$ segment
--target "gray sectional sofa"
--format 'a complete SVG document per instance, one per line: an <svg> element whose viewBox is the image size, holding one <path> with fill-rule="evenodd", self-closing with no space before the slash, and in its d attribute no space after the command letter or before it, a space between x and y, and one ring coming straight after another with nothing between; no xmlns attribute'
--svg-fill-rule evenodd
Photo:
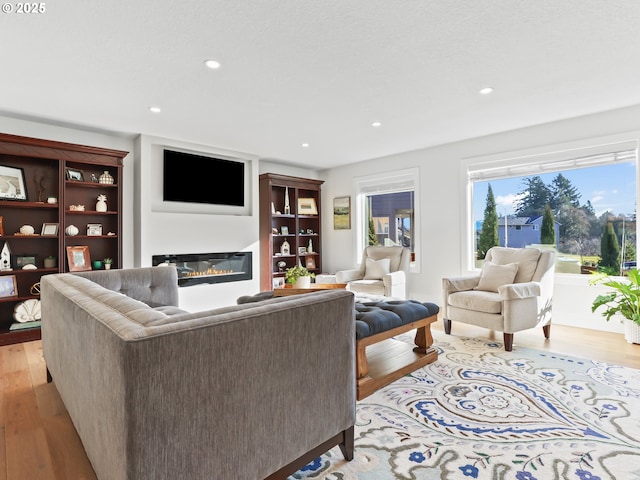
<svg viewBox="0 0 640 480"><path fill-rule="evenodd" d="M352 293L338 290L286 297L194 313L183 312L178 306L177 273L172 266L46 275L41 281L43 351L48 370L76 428L99 480L242 479L284 478L338 443L348 461L353 457L353 426L355 422L355 341L354 302Z"/></svg>

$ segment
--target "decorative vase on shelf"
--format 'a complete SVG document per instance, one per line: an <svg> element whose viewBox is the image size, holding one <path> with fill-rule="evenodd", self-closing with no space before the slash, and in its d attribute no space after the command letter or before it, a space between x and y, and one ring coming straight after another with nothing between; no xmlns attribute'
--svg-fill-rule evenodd
<svg viewBox="0 0 640 480"><path fill-rule="evenodd" d="M106 212L107 210L106 195L101 195L97 196L96 211L99 212Z"/></svg>
<svg viewBox="0 0 640 480"><path fill-rule="evenodd" d="M288 187L285 187L285 192L284 203L285 201L284 208L284 213L288 215L289 213L290 215L290 203L289 198Z"/></svg>
<svg viewBox="0 0 640 480"><path fill-rule="evenodd" d="M108 171L104 171L100 176L99 179L99 183L102 184L114 184L114 179L110 174Z"/></svg>
<svg viewBox="0 0 640 480"><path fill-rule="evenodd" d="M66 234L70 236L74 236L78 234L79 233L79 229L74 225L69 225L65 230Z"/></svg>

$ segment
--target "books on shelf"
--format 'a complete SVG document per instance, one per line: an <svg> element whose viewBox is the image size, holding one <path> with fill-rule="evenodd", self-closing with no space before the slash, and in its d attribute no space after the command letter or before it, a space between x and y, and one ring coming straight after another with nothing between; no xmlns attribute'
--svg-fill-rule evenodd
<svg viewBox="0 0 640 480"><path fill-rule="evenodd" d="M29 321L31 322L26 322L20 323L16 322L11 325L9 329L11 331L22 330L27 329L36 328L41 326L41 321Z"/></svg>

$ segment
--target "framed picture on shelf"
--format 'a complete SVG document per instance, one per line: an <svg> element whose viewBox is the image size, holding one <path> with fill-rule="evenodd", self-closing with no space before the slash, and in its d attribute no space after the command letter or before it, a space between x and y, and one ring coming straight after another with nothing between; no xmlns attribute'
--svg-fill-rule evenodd
<svg viewBox="0 0 640 480"><path fill-rule="evenodd" d="M347 230L351 228L350 217L350 199L349 195L344 197L338 197L334 198L333 203L333 218L334 230L340 230L345 229Z"/></svg>
<svg viewBox="0 0 640 480"><path fill-rule="evenodd" d="M307 251L306 247L302 246L298 247L298 255L304 255L308 252Z"/></svg>
<svg viewBox="0 0 640 480"><path fill-rule="evenodd" d="M44 223L42 227L41 234L43 236L55 236L58 234L58 230L59 226L58 223Z"/></svg>
<svg viewBox="0 0 640 480"><path fill-rule="evenodd" d="M284 277L274 277L272 280L272 285L274 289L276 288L280 288L284 287L285 281Z"/></svg>
<svg viewBox="0 0 640 480"><path fill-rule="evenodd" d="M87 271L91 270L91 265L90 261L89 248L88 246L66 246L67 253L67 257L69 266L69 271L73 272L76 271Z"/></svg>
<svg viewBox="0 0 640 480"><path fill-rule="evenodd" d="M34 255L16 255L15 258L15 264L17 268L21 269L26 265L36 265L37 255L33 254Z"/></svg>
<svg viewBox="0 0 640 480"><path fill-rule="evenodd" d="M314 198L298 198L298 215L317 215L318 213L316 202Z"/></svg>
<svg viewBox="0 0 640 480"><path fill-rule="evenodd" d="M17 283L15 275L6 275L0 277L0 298L14 297L18 295Z"/></svg>
<svg viewBox="0 0 640 480"><path fill-rule="evenodd" d="M82 170L70 168L66 168L66 177L68 180L75 181L79 181L83 182L84 180L84 175Z"/></svg>
<svg viewBox="0 0 640 480"><path fill-rule="evenodd" d="M315 258L312 256L308 256L306 259L306 268L308 269L312 269L316 268Z"/></svg>
<svg viewBox="0 0 640 480"><path fill-rule="evenodd" d="M21 167L1 166L0 164L0 199L17 200L27 200L27 194L25 184L24 171Z"/></svg>
<svg viewBox="0 0 640 480"><path fill-rule="evenodd" d="M102 236L102 224L93 223L89 223L88 225L87 223L87 235L90 236Z"/></svg>
<svg viewBox="0 0 640 480"><path fill-rule="evenodd" d="M289 233L288 226L281 226L281 234L284 235L288 235Z"/></svg>

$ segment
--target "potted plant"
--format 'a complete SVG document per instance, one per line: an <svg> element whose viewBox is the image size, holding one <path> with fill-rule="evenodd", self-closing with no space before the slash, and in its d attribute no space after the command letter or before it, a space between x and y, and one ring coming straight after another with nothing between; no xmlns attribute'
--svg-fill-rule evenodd
<svg viewBox="0 0 640 480"><path fill-rule="evenodd" d="M286 282L293 285L297 288L308 288L310 285L311 278L315 278L315 274L308 271L307 268L299 265L293 267L286 270L285 275Z"/></svg>
<svg viewBox="0 0 640 480"><path fill-rule="evenodd" d="M112 261L113 263L112 258L106 258L103 260L104 266L104 267L107 271L108 270L111 268Z"/></svg>
<svg viewBox="0 0 640 480"><path fill-rule="evenodd" d="M627 271L627 276L623 279L616 279L606 275L596 273L597 277L591 283L605 286L611 288L611 292L599 296L593 301L592 308L592 313L601 307L605 307L603 314L608 322L613 316L621 316L624 318L625 332L625 339L630 343L640 343L640 272L635 268Z"/></svg>

